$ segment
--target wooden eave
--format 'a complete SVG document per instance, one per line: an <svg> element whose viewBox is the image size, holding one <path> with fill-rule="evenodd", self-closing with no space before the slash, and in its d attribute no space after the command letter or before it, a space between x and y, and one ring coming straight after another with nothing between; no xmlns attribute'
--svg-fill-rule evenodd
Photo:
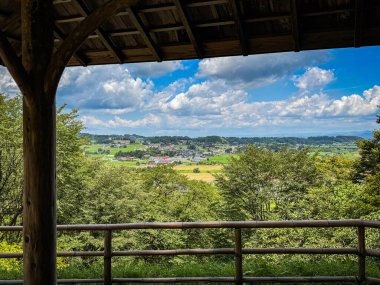
<svg viewBox="0 0 380 285"><path fill-rule="evenodd" d="M129 7L110 18L92 34L85 41L70 60L69 66L159 61L202 58L319 49L380 45L380 0L213 0L205 1L183 0L141 0L133 7ZM104 0L55 0L55 46L57 47L90 12L108 1ZM18 54L21 54L20 0L1 0L0 5L0 30L8 39Z"/></svg>

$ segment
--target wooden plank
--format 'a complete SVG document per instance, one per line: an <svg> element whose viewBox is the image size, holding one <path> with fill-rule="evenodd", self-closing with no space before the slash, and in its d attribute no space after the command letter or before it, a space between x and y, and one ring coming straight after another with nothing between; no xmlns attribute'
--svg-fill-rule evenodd
<svg viewBox="0 0 380 285"><path fill-rule="evenodd" d="M61 4L68 3L72 2L72 0L54 0L53 3L55 5Z"/></svg>
<svg viewBox="0 0 380 285"><path fill-rule="evenodd" d="M95 31L99 38L105 46L115 57L119 63L123 63L123 56L121 53L111 40L105 31L99 27ZM87 17L90 13L89 9L86 6L82 0L75 0L76 5L80 13L85 17Z"/></svg>
<svg viewBox="0 0 380 285"><path fill-rule="evenodd" d="M230 0L230 3L235 20L235 25L238 36L238 37L240 41L242 52L243 55L246 56L248 55L248 45L245 30L242 19L242 16L239 8L236 2L236 0Z"/></svg>
<svg viewBox="0 0 380 285"><path fill-rule="evenodd" d="M177 8L178 13L181 20L185 28L191 43L192 43L195 52L198 58L203 58L203 53L193 27L189 20L189 16L188 15L183 1L179 0L174 0L175 5Z"/></svg>
<svg viewBox="0 0 380 285"><path fill-rule="evenodd" d="M209 1L202 1L190 3L187 4L187 7L193 8L198 7L210 6L215 5L228 4L228 0L211 0Z"/></svg>
<svg viewBox="0 0 380 285"><path fill-rule="evenodd" d="M303 13L302 16L305 17L311 17L322 16L329 15L345 13L354 11L351 9L333 9L335 10L321 11L317 12L313 12Z"/></svg>
<svg viewBox="0 0 380 285"><path fill-rule="evenodd" d="M148 48L150 49L154 57L158 62L162 62L162 57L158 48L154 42L153 41L147 30L144 26L142 22L138 17L136 13L131 7L127 7L126 9L131 20L136 29L140 32L140 34Z"/></svg>
<svg viewBox="0 0 380 285"><path fill-rule="evenodd" d="M225 20L221 21L213 21L200 23L194 24L195 27L200 28L204 28L218 26L231 25L235 25L235 21L233 20Z"/></svg>

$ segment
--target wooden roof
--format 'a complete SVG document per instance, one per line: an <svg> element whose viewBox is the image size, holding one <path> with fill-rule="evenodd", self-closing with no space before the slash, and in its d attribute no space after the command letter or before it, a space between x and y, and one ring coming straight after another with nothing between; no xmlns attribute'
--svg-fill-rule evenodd
<svg viewBox="0 0 380 285"><path fill-rule="evenodd" d="M109 19L85 41L70 61L70 66L187 59L291 51L374 45L380 44L380 0L213 0L207 1L183 0L140 0L136 6L128 8ZM106 0L55 0L55 43L56 47L94 8L107 2ZM20 14L20 0L0 0L0 29L8 38L19 52L21 47Z"/></svg>

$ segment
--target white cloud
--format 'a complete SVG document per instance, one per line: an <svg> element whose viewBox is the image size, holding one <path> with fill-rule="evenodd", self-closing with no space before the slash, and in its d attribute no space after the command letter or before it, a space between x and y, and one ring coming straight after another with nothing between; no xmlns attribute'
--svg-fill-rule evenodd
<svg viewBox="0 0 380 285"><path fill-rule="evenodd" d="M232 57L205 59L199 63L199 69L198 76L203 77L207 77L215 79L222 79L235 84L243 84L252 87L257 87L271 84L286 76L293 74L297 70L306 66L314 65L325 62L332 57L329 53L322 51L308 51L310 52L265 54L255 55L244 57Z"/></svg>
<svg viewBox="0 0 380 285"><path fill-rule="evenodd" d="M326 85L330 83L336 79L334 75L334 70L328 70L322 69L318 67L309 67L311 68L307 68L304 74L300 76L295 76L293 79L295 86L301 89L302 90L308 91L317 90L323 89Z"/></svg>
<svg viewBox="0 0 380 285"><path fill-rule="evenodd" d="M244 90L238 89L234 89L227 85L225 81L219 80L207 81L190 86L187 91L176 95L169 101L168 101L160 107L164 111L178 115L185 116L197 116L221 114L224 109L228 108L232 105L242 102L247 99L247 94Z"/></svg>
<svg viewBox="0 0 380 285"><path fill-rule="evenodd" d="M104 121L99 119L94 116L82 116L81 120L88 126L92 126L110 128L133 128L152 127L156 127L160 125L162 121L161 117L153 114L148 114L147 116L141 119L133 120L129 120L121 118L118 116L116 116L112 119Z"/></svg>
<svg viewBox="0 0 380 285"><path fill-rule="evenodd" d="M63 101L81 109L90 109L103 110L106 112L120 113L124 113L132 111L144 104L154 93L154 85L152 81L133 77L128 69L120 65L116 66L109 65L107 66L97 66L86 68L68 68L64 73L60 83L59 98Z"/></svg>

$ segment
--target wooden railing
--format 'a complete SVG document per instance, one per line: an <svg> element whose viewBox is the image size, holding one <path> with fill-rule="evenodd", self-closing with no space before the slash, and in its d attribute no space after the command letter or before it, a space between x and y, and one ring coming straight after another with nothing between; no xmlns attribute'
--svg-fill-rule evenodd
<svg viewBox="0 0 380 285"><path fill-rule="evenodd" d="M59 252L57 257L104 257L104 275L102 279L73 279L59 280L58 284L102 283L106 285L117 283L179 283L220 282L236 284L250 283L255 284L272 282L276 283L317 282L362 283L366 281L375 284L380 284L380 279L366 277L366 256L380 257L380 249L366 249L365 242L365 228L373 228L380 229L380 221L346 220L316 220L312 221L245 221L204 222L145 223L116 224L104 225L60 225L56 227L59 232L72 231L104 231L104 251L93 251ZM154 256L173 255L235 255L235 277L189 277L167 278L112 278L112 257L121 256ZM358 271L356 276L333 276L293 277L244 277L243 272L243 257L247 254L320 254L329 255L333 254L354 255L358 256ZM233 229L235 234L235 248L199 249L153 250L112 251L112 233L116 231L150 229L212 229ZM356 248L242 248L242 229L262 229L264 228L357 228L358 243ZM22 227L18 226L14 227L0 226L0 232L22 232ZM23 258L22 253L0 253L0 258ZM22 280L0 280L0 284L23 284Z"/></svg>

